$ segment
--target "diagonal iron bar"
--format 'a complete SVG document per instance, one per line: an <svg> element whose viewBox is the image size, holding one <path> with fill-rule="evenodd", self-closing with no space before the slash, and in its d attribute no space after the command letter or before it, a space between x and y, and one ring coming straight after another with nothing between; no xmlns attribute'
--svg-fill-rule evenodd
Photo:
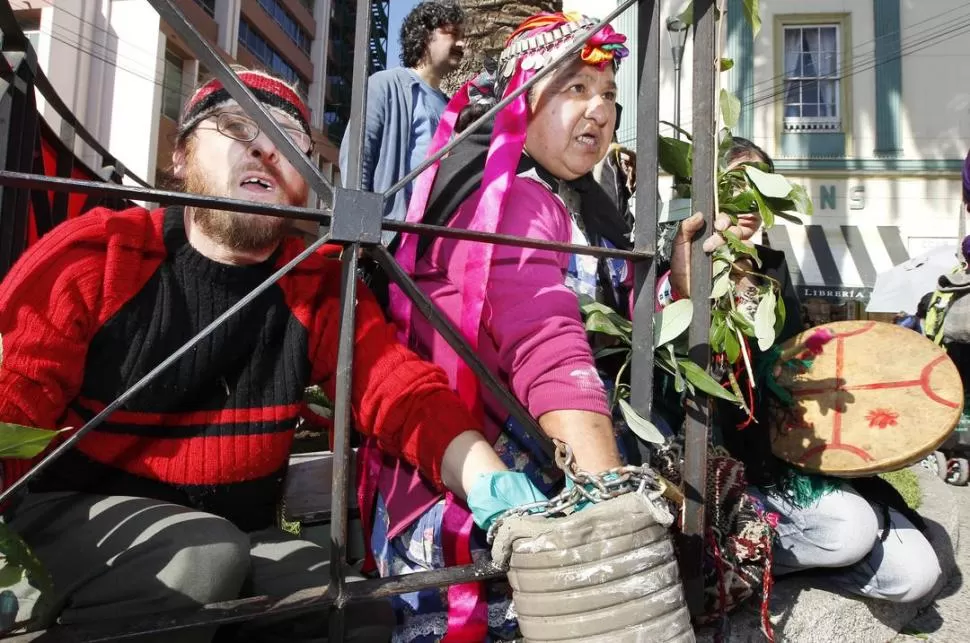
<svg viewBox="0 0 970 643"><path fill-rule="evenodd" d="M301 262L329 241L329 236L325 235L310 245L214 320L157 366L151 370L38 462L23 476L14 482L0 494L0 506L8 500L56 459L72 447L85 435L99 425L112 413L123 405L152 381L156 376L170 367L205 338L214 332L218 327L289 273Z"/></svg>
<svg viewBox="0 0 970 643"><path fill-rule="evenodd" d="M495 376L472 350L460 332L447 318L444 314L404 271L385 247L379 246L373 249L372 254L377 261L385 270L390 280L398 285L421 313L469 367L489 391L498 398L505 408L525 429L536 442L550 460L554 454L553 446L530 413L519 401Z"/></svg>
<svg viewBox="0 0 970 643"><path fill-rule="evenodd" d="M56 625L47 630L14 637L0 637L3 641L11 643L26 643L30 641L42 641L46 643L104 643L131 639L140 640L146 635L168 633L175 642L179 633L201 627L212 627L272 618L288 618L315 613L328 608L341 608L353 601L378 599L425 589L503 577L505 572L489 560L476 563L389 577L363 580L347 584L343 600L337 601L327 586L306 589L282 598L258 596L211 604L198 609L150 616L133 624L121 618L80 625Z"/></svg>
<svg viewBox="0 0 970 643"><path fill-rule="evenodd" d="M639 0L625 0L584 35L576 40L554 60L546 65L530 79L491 108L436 153L425 160L382 194L385 202L406 186L426 169L452 151L455 147L474 133L483 124L492 118L521 95L527 92L541 80L555 71L562 63L576 54L584 47L587 41L603 27L607 25Z"/></svg>
<svg viewBox="0 0 970 643"><path fill-rule="evenodd" d="M255 97L252 92L184 15L173 0L148 0L164 21L180 36L202 64L219 80L248 116L254 119L262 132L266 134L276 147L302 176L313 191L326 201L332 199L333 187L307 155L297 147L293 139L284 132L281 125Z"/></svg>
<svg viewBox="0 0 970 643"><path fill-rule="evenodd" d="M332 215L318 209L303 207L259 203L250 201L209 196L101 182L8 171L0 171L0 186L4 186L110 196L170 204L268 215L330 223ZM400 222L382 219L382 229L521 247L551 250L591 256L628 259L635 262L644 261L654 256L652 250L634 251L562 243L503 234L479 232L426 224Z"/></svg>

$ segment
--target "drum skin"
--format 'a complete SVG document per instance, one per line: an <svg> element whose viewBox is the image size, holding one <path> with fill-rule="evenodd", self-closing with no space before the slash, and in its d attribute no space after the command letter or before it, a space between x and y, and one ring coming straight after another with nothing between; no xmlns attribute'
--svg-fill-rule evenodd
<svg viewBox="0 0 970 643"><path fill-rule="evenodd" d="M857 477L899 469L919 461L943 443L957 424L963 407L963 386L956 368L943 349L917 332L895 325L872 321L846 321L824 325L836 334L807 370L789 367L783 369L777 383L791 392L795 402L793 412L775 418L771 431L772 450L776 456L807 472L844 477ZM804 332L783 345L783 350L802 343L814 329Z"/></svg>

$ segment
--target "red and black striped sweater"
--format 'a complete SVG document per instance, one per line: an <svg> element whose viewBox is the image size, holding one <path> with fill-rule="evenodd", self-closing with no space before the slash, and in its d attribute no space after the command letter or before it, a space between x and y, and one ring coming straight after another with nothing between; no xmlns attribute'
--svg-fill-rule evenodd
<svg viewBox="0 0 970 643"><path fill-rule="evenodd" d="M339 323L340 263L322 252L313 255L188 353L30 484L31 491L76 490L102 494L144 496L175 502L224 516L248 531L272 524L305 386L318 382L333 396ZM26 252L0 286L0 330L4 351L0 372L0 420L48 428L80 426L303 248L299 240L288 238L270 260L253 266L231 266L207 260L187 243L181 207L153 211L135 208L120 212L101 209L62 224ZM375 436L388 453L402 456L440 485L440 464L446 446L459 433L479 426L451 391L444 373L399 345L371 294L361 287L358 299L352 407L357 429ZM4 460L4 484L20 477L31 463Z"/></svg>

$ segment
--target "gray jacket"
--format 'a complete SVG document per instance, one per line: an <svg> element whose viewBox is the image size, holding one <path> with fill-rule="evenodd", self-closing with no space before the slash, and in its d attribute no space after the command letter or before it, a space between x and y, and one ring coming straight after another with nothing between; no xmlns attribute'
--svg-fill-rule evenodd
<svg viewBox="0 0 970 643"><path fill-rule="evenodd" d="M364 142L362 152L362 190L384 192L405 176L409 168L409 148L412 127L414 86L420 82L409 69L401 67L375 73L368 79ZM411 185L397 193L385 205L384 217L401 222L406 218L408 200L412 189ZM349 160L349 134L352 126L348 127L341 144L339 162L342 179L345 187ZM383 239L384 244L389 243L395 233L384 232ZM354 123L356 116L352 115L350 121Z"/></svg>

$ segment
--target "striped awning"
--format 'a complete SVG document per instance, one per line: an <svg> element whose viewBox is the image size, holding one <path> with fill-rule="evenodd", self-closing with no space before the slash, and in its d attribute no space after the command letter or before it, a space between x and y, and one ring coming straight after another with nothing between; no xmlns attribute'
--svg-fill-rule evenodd
<svg viewBox="0 0 970 643"><path fill-rule="evenodd" d="M788 266L800 297L825 299L830 301L867 300L878 274L908 260L909 256L897 226L861 226L845 225L833 226L817 225L777 225L766 232L770 246L785 253Z"/></svg>

